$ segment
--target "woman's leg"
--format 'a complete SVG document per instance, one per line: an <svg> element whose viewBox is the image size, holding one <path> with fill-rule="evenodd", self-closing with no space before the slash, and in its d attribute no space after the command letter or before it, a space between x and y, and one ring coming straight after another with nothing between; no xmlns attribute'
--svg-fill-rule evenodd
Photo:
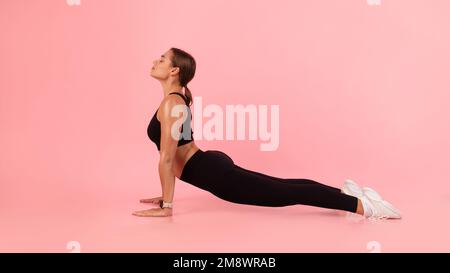
<svg viewBox="0 0 450 273"><path fill-rule="evenodd" d="M353 212L357 211L358 200L356 197L344 194L337 190L311 180L297 179L292 179L287 183L282 183L283 179L248 170L236 165L226 172L223 178L219 178L213 183L217 183L217 189L213 191L215 195L225 200L236 203L263 206L279 207L300 204L326 208L342 210Z"/></svg>
<svg viewBox="0 0 450 273"><path fill-rule="evenodd" d="M210 192L220 198L235 203L263 206L279 207L300 204L356 212L358 203L358 198L341 193L338 189L307 179L285 179L267 175L246 169L234 164L233 160L225 153L220 151L210 150L204 152L199 150L186 164L182 173L181 180L200 188Z"/></svg>
<svg viewBox="0 0 450 273"><path fill-rule="evenodd" d="M258 172L243 168L237 165L235 165L237 168L245 172L251 173L265 178L273 179L273 180L285 183L294 184L310 184L321 185L329 189L337 192L341 192L342 191L338 188L323 184L316 181L310 179L300 178L281 178L272 176Z"/></svg>

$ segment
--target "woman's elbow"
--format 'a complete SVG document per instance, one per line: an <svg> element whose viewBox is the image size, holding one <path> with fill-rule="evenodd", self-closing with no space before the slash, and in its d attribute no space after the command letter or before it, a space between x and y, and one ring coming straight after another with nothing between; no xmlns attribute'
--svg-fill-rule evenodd
<svg viewBox="0 0 450 273"><path fill-rule="evenodd" d="M161 153L159 163L161 165L167 165L172 166L174 160L174 156L164 153Z"/></svg>

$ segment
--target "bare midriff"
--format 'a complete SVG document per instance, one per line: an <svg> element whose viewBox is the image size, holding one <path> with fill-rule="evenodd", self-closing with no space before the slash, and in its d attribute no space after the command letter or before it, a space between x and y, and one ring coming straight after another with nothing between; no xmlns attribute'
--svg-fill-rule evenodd
<svg viewBox="0 0 450 273"><path fill-rule="evenodd" d="M194 141L191 142L181 146L178 146L177 149L175 156L172 169L174 173L175 176L179 179L180 179L184 166L194 153L199 149L194 142Z"/></svg>

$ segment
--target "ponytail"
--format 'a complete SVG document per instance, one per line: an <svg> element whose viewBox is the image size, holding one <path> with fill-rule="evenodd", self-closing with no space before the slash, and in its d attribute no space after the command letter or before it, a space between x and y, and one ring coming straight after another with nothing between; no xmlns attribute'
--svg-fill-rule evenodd
<svg viewBox="0 0 450 273"><path fill-rule="evenodd" d="M187 101L188 106L191 106L193 102L192 94L188 87L187 88L187 84L183 87L185 87L185 94L187 98L188 102Z"/></svg>

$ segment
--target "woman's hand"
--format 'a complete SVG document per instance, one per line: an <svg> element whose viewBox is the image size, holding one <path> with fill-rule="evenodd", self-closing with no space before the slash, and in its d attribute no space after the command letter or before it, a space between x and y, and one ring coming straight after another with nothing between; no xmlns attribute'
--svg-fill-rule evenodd
<svg viewBox="0 0 450 273"><path fill-rule="evenodd" d="M145 203L158 204L159 206L160 201L163 200L163 199L162 195L161 197L158 197L146 199L141 199L140 201L141 203Z"/></svg>
<svg viewBox="0 0 450 273"><path fill-rule="evenodd" d="M154 209L150 209L138 211L133 212L132 214L136 216L143 217L163 217L172 216L172 208L152 208Z"/></svg>

